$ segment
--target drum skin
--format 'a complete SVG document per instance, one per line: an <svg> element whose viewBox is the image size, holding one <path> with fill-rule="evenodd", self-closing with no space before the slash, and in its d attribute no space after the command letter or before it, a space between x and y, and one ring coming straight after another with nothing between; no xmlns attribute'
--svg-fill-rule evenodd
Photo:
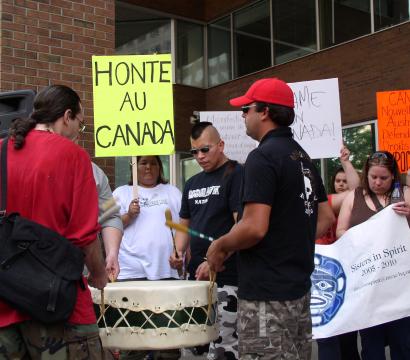
<svg viewBox="0 0 410 360"><path fill-rule="evenodd" d="M190 347L205 344L218 338L218 326L215 322L216 313L217 290L216 285L210 290L208 281L170 280L164 281L127 281L108 284L103 293L104 303L103 317L101 313L101 298L102 292L94 288L90 288L96 312L102 343L105 348L129 350L154 350ZM211 298L212 306L208 308L208 298Z"/></svg>

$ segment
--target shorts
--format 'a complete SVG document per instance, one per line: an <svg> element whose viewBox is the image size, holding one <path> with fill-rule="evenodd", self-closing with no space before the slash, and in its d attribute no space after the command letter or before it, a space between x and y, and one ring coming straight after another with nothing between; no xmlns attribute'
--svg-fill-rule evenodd
<svg viewBox="0 0 410 360"><path fill-rule="evenodd" d="M265 359L275 359L310 360L312 347L311 334L310 297L310 292L299 299L290 301L255 301L239 300L238 319L239 345L239 358L248 360Z"/></svg>

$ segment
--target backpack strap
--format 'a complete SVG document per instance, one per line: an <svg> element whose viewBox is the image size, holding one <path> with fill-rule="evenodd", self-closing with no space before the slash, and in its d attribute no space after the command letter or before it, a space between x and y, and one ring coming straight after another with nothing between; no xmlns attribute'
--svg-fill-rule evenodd
<svg viewBox="0 0 410 360"><path fill-rule="evenodd" d="M384 207L381 204L376 195L375 195L372 191L369 195L375 207L377 212L381 211Z"/></svg>
<svg viewBox="0 0 410 360"><path fill-rule="evenodd" d="M1 184L0 193L1 202L0 205L0 217L4 216L6 212L7 198L7 151L8 137L7 137L3 139L3 140L1 148L0 169Z"/></svg>

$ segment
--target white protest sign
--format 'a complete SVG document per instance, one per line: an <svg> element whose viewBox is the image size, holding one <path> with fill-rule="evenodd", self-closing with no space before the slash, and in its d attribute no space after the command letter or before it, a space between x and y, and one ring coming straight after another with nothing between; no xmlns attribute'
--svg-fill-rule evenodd
<svg viewBox="0 0 410 360"><path fill-rule="evenodd" d="M225 143L225 147L224 151L228 158L238 161L240 163L244 163L250 151L252 151L259 143L246 135L246 130L242 116L242 111L219 111L217 112L200 112L200 120L211 122L217 129Z"/></svg>
<svg viewBox="0 0 410 360"><path fill-rule="evenodd" d="M295 122L291 125L295 140L302 146L312 159L335 157L339 156L342 143L342 132L340 108L338 78L292 83L287 84L291 87L294 94L295 106Z"/></svg>
<svg viewBox="0 0 410 360"><path fill-rule="evenodd" d="M295 120L291 126L295 140L302 146L312 159L338 157L342 143L342 130L340 108L338 78L291 83L288 84L294 93L295 109ZM258 143L246 135L244 120L240 111L211 111L209 112L200 112L200 121L211 121L220 133L222 138L225 142L225 152L229 157L242 163L246 160L248 153L256 147Z"/></svg>
<svg viewBox="0 0 410 360"><path fill-rule="evenodd" d="M372 217L367 221L350 229L337 241L330 245L316 245L315 252L315 269L312 275L311 304L313 331L314 338L324 338L385 323L391 321L410 316L410 231L406 218L395 213L391 205Z"/></svg>

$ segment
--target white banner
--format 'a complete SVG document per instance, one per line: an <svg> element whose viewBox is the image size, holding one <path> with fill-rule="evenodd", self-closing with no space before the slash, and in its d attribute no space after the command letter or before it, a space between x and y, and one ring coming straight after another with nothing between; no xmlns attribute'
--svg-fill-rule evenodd
<svg viewBox="0 0 410 360"><path fill-rule="evenodd" d="M365 222L350 229L337 241L330 245L316 245L315 263L316 267L312 275L312 289L311 308L314 338L323 338L373 326L402 318L410 315L410 231L406 218L395 213L390 205Z"/></svg>
<svg viewBox="0 0 410 360"><path fill-rule="evenodd" d="M294 93L295 109L295 120L291 127L296 141L302 146L312 159L338 157L342 143L342 132L339 97L338 78L292 83L288 83ZM258 142L246 135L246 130L241 111L209 111L200 113L200 121L210 121L216 127L225 143L225 154L231 159L244 163L249 152L258 146Z"/></svg>

